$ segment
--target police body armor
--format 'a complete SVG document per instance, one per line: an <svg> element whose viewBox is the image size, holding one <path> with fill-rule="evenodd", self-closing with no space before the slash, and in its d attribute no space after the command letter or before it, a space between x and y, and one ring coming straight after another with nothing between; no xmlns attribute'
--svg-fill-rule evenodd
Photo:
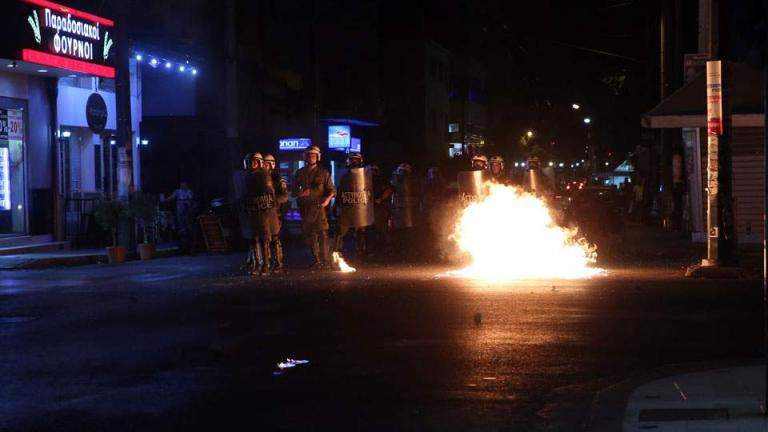
<svg viewBox="0 0 768 432"><path fill-rule="evenodd" d="M363 228L374 224L373 180L372 179L372 174L369 170L362 168L350 168L341 179L338 187L337 202L341 207L340 223L344 226L348 226L356 228Z"/></svg>
<svg viewBox="0 0 768 432"><path fill-rule="evenodd" d="M277 221L272 221L272 215L278 206L275 195L275 189L272 181L272 177L262 171L255 171L249 175L248 190L248 211L252 229L257 236L262 237L270 236L277 233L279 226Z"/></svg>
<svg viewBox="0 0 768 432"><path fill-rule="evenodd" d="M395 229L411 228L416 226L416 221L418 209L419 201L417 192L418 190L415 180L411 175L395 174L391 182L394 188L394 192L392 196L392 224Z"/></svg>
<svg viewBox="0 0 768 432"><path fill-rule="evenodd" d="M480 199L484 194L485 187L484 183L488 180L487 172L482 170L476 170L474 171L465 171L459 172L457 178L458 186L458 190L462 203L465 207Z"/></svg>

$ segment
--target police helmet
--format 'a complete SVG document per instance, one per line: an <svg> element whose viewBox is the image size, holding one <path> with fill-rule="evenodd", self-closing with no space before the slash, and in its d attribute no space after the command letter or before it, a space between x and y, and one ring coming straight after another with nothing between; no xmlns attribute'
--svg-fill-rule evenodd
<svg viewBox="0 0 768 432"><path fill-rule="evenodd" d="M504 167L504 161L502 157L500 156L492 156L489 161L490 164L497 163L499 163L501 167L502 171Z"/></svg>
<svg viewBox="0 0 768 432"><path fill-rule="evenodd" d="M318 163L321 159L321 152L319 147L314 145L312 145L305 150L303 154L305 158L307 154L317 154L318 158Z"/></svg>
<svg viewBox="0 0 768 432"><path fill-rule="evenodd" d="M475 162L482 162L486 167L488 163L488 159L486 156L482 155L474 155L472 159L472 164L474 165Z"/></svg>
<svg viewBox="0 0 768 432"><path fill-rule="evenodd" d="M264 163L267 164L271 164L272 169L274 169L276 166L276 161L275 157L271 154L266 154L263 159Z"/></svg>
<svg viewBox="0 0 768 432"><path fill-rule="evenodd" d="M350 152L347 157L347 164L350 165L353 160L354 160L358 161L361 166L363 163L363 157L361 153L357 152Z"/></svg>
<svg viewBox="0 0 768 432"><path fill-rule="evenodd" d="M253 153L249 153L251 152L248 153L247 152L243 158L243 168L246 169L250 169L251 167L251 161L253 158Z"/></svg>

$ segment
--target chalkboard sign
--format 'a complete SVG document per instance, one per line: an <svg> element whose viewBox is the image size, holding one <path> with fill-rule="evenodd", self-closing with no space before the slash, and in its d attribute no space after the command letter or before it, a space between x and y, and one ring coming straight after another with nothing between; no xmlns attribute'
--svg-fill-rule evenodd
<svg viewBox="0 0 768 432"><path fill-rule="evenodd" d="M198 221L200 225L206 247L208 252L223 252L228 250L227 244L222 227L220 218L215 215L203 215L198 217Z"/></svg>

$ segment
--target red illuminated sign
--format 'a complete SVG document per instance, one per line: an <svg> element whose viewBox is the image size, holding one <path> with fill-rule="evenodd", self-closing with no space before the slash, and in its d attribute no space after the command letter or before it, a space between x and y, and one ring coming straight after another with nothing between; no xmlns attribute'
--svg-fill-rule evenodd
<svg viewBox="0 0 768 432"><path fill-rule="evenodd" d="M0 58L17 59L27 62L106 78L114 78L116 49L114 21L46 0L3 0L3 13L4 37L0 39Z"/></svg>
<svg viewBox="0 0 768 432"><path fill-rule="evenodd" d="M48 8L56 11L62 14L66 14L86 20L99 23L110 27L114 26L114 21L94 15L45 0L21 0L27 3L44 8Z"/></svg>
<svg viewBox="0 0 768 432"><path fill-rule="evenodd" d="M70 70L87 74L108 78L115 78L115 69L112 67L95 64L90 63L28 49L22 49L22 60L33 63Z"/></svg>

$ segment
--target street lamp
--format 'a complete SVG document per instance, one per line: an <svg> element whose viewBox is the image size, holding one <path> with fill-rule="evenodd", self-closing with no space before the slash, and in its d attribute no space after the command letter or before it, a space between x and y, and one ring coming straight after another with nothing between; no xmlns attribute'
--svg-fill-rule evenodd
<svg viewBox="0 0 768 432"><path fill-rule="evenodd" d="M589 117L585 117L583 120L584 123L586 124L590 124L591 122L591 118Z"/></svg>
<svg viewBox="0 0 768 432"><path fill-rule="evenodd" d="M579 104L575 103L574 104L573 102L572 107L575 110L579 110L581 108Z"/></svg>
<svg viewBox="0 0 768 432"><path fill-rule="evenodd" d="M526 134L528 138L532 138L534 136L534 132L532 130L528 130Z"/></svg>

